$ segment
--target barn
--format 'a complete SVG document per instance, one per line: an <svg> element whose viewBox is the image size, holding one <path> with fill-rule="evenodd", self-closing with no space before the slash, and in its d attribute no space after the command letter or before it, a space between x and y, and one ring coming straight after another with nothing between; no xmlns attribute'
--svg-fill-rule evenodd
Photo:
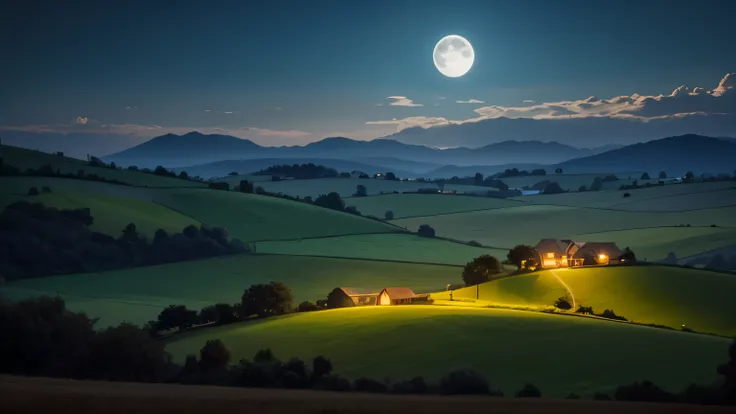
<svg viewBox="0 0 736 414"><path fill-rule="evenodd" d="M379 294L377 304L380 305L391 305L410 304L414 299L418 297L410 288L402 287L395 287L393 288L384 288Z"/></svg>

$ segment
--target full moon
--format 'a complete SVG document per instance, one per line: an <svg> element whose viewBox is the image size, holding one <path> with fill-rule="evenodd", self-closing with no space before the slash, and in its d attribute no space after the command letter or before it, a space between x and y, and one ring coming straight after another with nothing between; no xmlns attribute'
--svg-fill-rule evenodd
<svg viewBox="0 0 736 414"><path fill-rule="evenodd" d="M433 52L433 57L434 63L439 72L448 77L455 78L465 75L471 68L474 62L474 51L470 42L466 39L458 35L448 35L440 40L436 45Z"/></svg>

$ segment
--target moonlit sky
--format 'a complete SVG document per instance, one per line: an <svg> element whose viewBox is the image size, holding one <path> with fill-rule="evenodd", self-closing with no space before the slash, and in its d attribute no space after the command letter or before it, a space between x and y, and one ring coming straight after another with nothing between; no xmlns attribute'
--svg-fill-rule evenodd
<svg viewBox="0 0 736 414"><path fill-rule="evenodd" d="M522 106L527 104L635 94L668 94L681 85L715 88L726 73L736 72L733 31L736 1L627 1L605 2L573 1L293 1L183 1L54 1L12 0L3 6L0 42L0 130L127 134L144 137L191 130L223 131L267 145L302 144L335 134L366 140L395 132L398 125L382 122L416 117L461 120L472 118L480 106ZM476 56L472 71L460 78L446 78L433 67L432 51L437 41L448 34L460 34L472 43Z"/></svg>

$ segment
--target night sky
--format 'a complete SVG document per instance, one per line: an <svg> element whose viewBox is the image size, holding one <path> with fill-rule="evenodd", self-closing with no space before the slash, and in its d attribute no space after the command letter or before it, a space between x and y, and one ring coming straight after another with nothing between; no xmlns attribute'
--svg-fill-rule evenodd
<svg viewBox="0 0 736 414"><path fill-rule="evenodd" d="M416 124L422 126L519 112L511 110L546 103L583 100L591 96L608 99L623 95L670 95L680 84L712 91L726 74L736 72L733 31L736 1L476 1L212 1L148 1L42 2L25 0L2 2L0 32L0 129L21 131L129 134L145 137L196 129L206 132L221 131L269 145L302 144L335 135L370 140ZM476 62L467 75L453 79L442 76L431 63L434 44L449 33L466 37L475 48ZM663 115L692 112L685 103ZM692 111L709 110L712 105L700 102ZM397 95L406 100L385 99Z"/></svg>

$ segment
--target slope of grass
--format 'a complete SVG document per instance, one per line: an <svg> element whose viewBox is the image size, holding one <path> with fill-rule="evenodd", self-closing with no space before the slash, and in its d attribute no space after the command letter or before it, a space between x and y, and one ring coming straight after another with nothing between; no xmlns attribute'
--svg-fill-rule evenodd
<svg viewBox="0 0 736 414"><path fill-rule="evenodd" d="M268 253L294 255L329 256L428 263L464 265L475 257L485 254L490 254L500 258L505 258L507 251L482 248L431 238L427 238L409 234L372 234L289 241L261 242L256 244L258 253Z"/></svg>
<svg viewBox="0 0 736 414"><path fill-rule="evenodd" d="M440 194L388 194L368 197L356 197L349 199L347 203L357 207L359 211L365 215L373 215L383 219L388 209L393 212L396 219L409 217L424 216L489 209L512 207L522 205L519 201L495 198Z"/></svg>
<svg viewBox="0 0 736 414"><path fill-rule="evenodd" d="M355 193L357 185L364 185L369 195L379 194L383 192L390 193L394 191L416 191L421 188L437 188L436 184L411 181L393 181L378 179L336 178L323 178L319 179L287 180L273 182L260 182L256 185L270 192L279 193L302 197L310 196L314 198L322 194L326 194L330 192L337 192L343 197L350 197ZM448 184L443 187L447 190L468 191L472 192L481 191L495 191L491 188L463 185L452 185Z"/></svg>
<svg viewBox="0 0 736 414"><path fill-rule="evenodd" d="M0 206L4 206L11 203L27 197L28 192L31 187L36 187L39 192L44 186L50 188L52 192L70 192L82 194L124 197L149 198L148 196L154 190L137 187L133 187L100 182L73 179L56 177L38 177L15 176L11 177L0 177ZM164 191L162 188L155 191Z"/></svg>
<svg viewBox="0 0 736 414"><path fill-rule="evenodd" d="M736 289L736 279L733 275L700 270L663 266L620 266L544 271L526 275L515 276L483 284L478 287L465 288L452 292L453 299L475 299L497 305L540 307L553 305L554 301L567 293L558 277L570 288L578 304L593 307L594 311L599 313L606 309L613 309L616 313L638 323L664 325L678 329L684 325L699 332L712 333L727 336L736 336L736 324L732 318L736 313L736 303L732 297ZM449 299L449 292L441 292L431 295L435 299Z"/></svg>
<svg viewBox="0 0 736 414"><path fill-rule="evenodd" d="M38 151L8 146L2 146L2 158L6 164L19 168L24 171L28 169L36 169L46 164L64 174L77 174L78 170L83 170L88 174L96 174L107 179L120 181L134 186L149 187L186 187L203 188L207 184L174 178L158 176L124 169L115 169L90 166L84 161L66 157L58 156Z"/></svg>
<svg viewBox="0 0 736 414"><path fill-rule="evenodd" d="M171 304L183 304L196 309L219 302L235 303L239 301L244 290L252 284L281 281L291 288L295 304L305 300L315 301L324 298L335 287L379 288L394 286L408 286L419 292L441 291L447 284L460 282L461 268L457 267L359 260L271 255L239 255L207 260L185 262L117 271L48 277L9 282L0 287L0 293L12 300L42 294L59 294L66 300L70 310L87 312L91 316L102 318L97 327L104 327L126 321L141 324L156 317L160 310Z"/></svg>
<svg viewBox="0 0 736 414"><path fill-rule="evenodd" d="M282 359L297 357L308 359L321 355L330 358L336 371L351 378L368 376L379 379L403 379L418 375L433 380L455 368L473 368L486 374L494 387L500 387L508 396L528 382L538 385L545 396L562 397L570 392L589 394L597 390L611 392L617 385L648 379L670 390L678 390L693 382L709 383L716 378L715 367L727 357L728 339L676 332L591 319L504 310L434 306L377 306L305 313L286 317L201 330L172 338L166 349L181 363L187 354L196 354L208 339L220 338L230 351L232 360L251 358L257 350L269 347Z"/></svg>
<svg viewBox="0 0 736 414"><path fill-rule="evenodd" d="M428 224L434 228L438 236L461 240L476 240L484 244L496 247L510 247L522 243L534 245L542 238L559 238L590 233L611 232L619 230L690 224L694 226L707 226L714 224L721 226L736 226L736 207L677 212L639 212L619 211L544 205L528 205L518 207L408 219L400 219L392 222L398 225L414 230L421 224ZM689 244L686 239L682 243L666 246L677 254L680 248L690 251L707 251L702 246ZM596 235L591 241L607 241ZM640 255L649 255L647 251L636 252ZM646 231L641 231L640 236L648 237Z"/></svg>
<svg viewBox="0 0 736 414"><path fill-rule="evenodd" d="M565 190L576 191L583 185L589 188L596 177L604 177L611 174L607 173L565 174L557 174L552 171L548 171L548 174L544 176L525 176L502 178L500 179L512 188L521 188L525 186L532 186L542 181L547 181L556 182ZM604 183L604 189L617 188L623 184L629 184L635 180L639 181L642 185L648 180L639 180L643 172L633 172L631 173L623 173L615 174L620 181ZM649 180L655 183L657 180Z"/></svg>
<svg viewBox="0 0 736 414"><path fill-rule="evenodd" d="M732 187L729 189L705 191L697 193L681 194L651 198L631 197L611 206L612 208L633 211L677 211L732 206L736 205L736 182L731 182Z"/></svg>
<svg viewBox="0 0 736 414"><path fill-rule="evenodd" d="M403 231L396 227L382 222L293 201L272 197L224 191L187 189L156 192L152 199L164 205L211 226L225 227L231 235L245 241L272 240L368 233L385 233Z"/></svg>

